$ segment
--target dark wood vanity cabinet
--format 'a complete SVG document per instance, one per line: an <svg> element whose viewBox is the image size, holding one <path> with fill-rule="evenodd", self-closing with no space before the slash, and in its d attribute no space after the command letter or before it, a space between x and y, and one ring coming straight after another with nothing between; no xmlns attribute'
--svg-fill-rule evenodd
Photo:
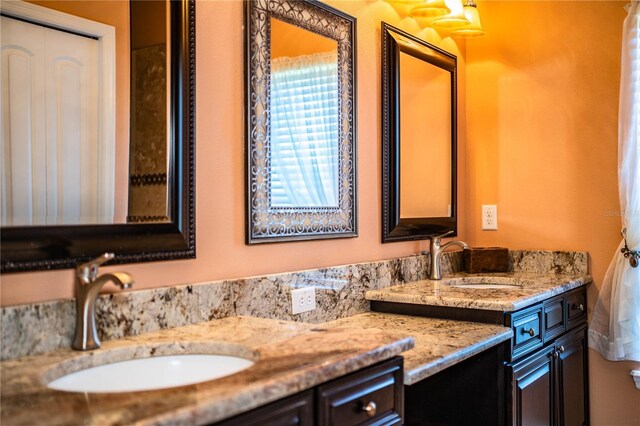
<svg viewBox="0 0 640 426"><path fill-rule="evenodd" d="M405 388L407 404L405 408L408 425L415 424L432 424L453 426L482 424L487 425L536 426L574 426L589 425L586 292L585 287L580 287L512 312L506 312L377 301L370 302L373 311L486 323L501 324L512 328L514 335L504 353L501 363L486 367L504 374L503 386L493 386L494 382L490 375L478 380L488 385L486 389L477 390L469 384L475 382L470 377L471 368L463 362L419 383ZM446 397L429 404L424 403L446 393L456 388L456 395L467 401L476 401L494 392L497 399L485 405L500 411L498 416L492 417L482 413L479 418L472 415L481 412L473 408L466 417L454 408L446 405ZM505 401L501 406L497 401Z"/></svg>
<svg viewBox="0 0 640 426"><path fill-rule="evenodd" d="M315 387L311 389L269 404L216 424L227 426L243 426L260 425L287 426L292 425L306 426L315 425L319 426L384 425L403 425L404 411L403 363L401 356L375 365Z"/></svg>
<svg viewBox="0 0 640 426"><path fill-rule="evenodd" d="M518 426L540 425L565 426L588 425L588 378L586 311L586 299L585 290L581 288L563 295L557 296L533 307L507 315L514 331L512 361L507 365L508 405L508 417L511 425ZM539 314L539 328L534 319ZM528 344L526 351L521 349L523 344Z"/></svg>

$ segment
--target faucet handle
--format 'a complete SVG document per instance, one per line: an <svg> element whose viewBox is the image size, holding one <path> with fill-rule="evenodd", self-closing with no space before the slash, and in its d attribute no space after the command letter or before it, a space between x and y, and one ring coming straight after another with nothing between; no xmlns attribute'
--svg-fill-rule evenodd
<svg viewBox="0 0 640 426"><path fill-rule="evenodd" d="M89 281L93 281L97 278L99 266L113 259L115 254L107 252L100 256L89 261L81 264L76 267L76 272L78 276Z"/></svg>

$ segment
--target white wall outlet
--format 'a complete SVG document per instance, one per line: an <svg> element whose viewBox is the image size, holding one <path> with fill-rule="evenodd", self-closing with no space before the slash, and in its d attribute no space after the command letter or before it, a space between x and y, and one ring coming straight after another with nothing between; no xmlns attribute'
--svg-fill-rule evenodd
<svg viewBox="0 0 640 426"><path fill-rule="evenodd" d="M297 314L309 311L316 309L315 291L315 287L306 287L292 290L291 289L292 310L292 314Z"/></svg>
<svg viewBox="0 0 640 426"><path fill-rule="evenodd" d="M497 221L497 205L482 205L482 230L498 230Z"/></svg>

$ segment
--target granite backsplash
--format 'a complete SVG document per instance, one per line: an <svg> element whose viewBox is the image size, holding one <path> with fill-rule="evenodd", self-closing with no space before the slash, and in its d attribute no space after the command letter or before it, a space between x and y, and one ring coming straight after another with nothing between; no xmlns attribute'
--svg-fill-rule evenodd
<svg viewBox="0 0 640 426"><path fill-rule="evenodd" d="M103 295L97 300L97 318L99 333L102 341L238 315L317 323L330 321L369 311L369 303L364 297L366 291L419 280L426 279L430 263L429 256L417 255L401 258L232 280L217 281ZM73 298L33 304L4 307L0 309L1 343L0 359L4 360L45 353L70 346L74 331L75 319L75 307ZM511 270L517 272L588 274L588 254L583 252L511 251ZM290 289L315 285L317 310L292 316ZM463 270L461 252L448 252L443 255L442 269L443 275Z"/></svg>

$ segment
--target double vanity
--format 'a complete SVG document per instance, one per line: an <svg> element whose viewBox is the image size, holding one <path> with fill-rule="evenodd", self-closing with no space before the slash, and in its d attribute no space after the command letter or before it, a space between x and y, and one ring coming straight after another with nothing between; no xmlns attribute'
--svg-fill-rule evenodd
<svg viewBox="0 0 640 426"><path fill-rule="evenodd" d="M2 424L11 425L42 423L53 424L260 424L413 424L433 422L448 424L530 424L547 416L548 424L586 423L586 414L585 287L591 280L586 271L586 254L571 254L585 261L561 270L550 264L538 268L527 266L526 261L514 262L516 272L475 276L456 271L456 255L449 256L442 281L421 279L398 283L378 275L378 282L362 288L360 296L369 300L372 308L312 323L246 316L240 310L225 318L105 341L100 349L84 352L65 349L5 360L1 365ZM135 391L69 392L51 389L47 386L60 377L97 366L135 359L196 354L225 355L248 361L249 367L221 378L164 389ZM541 253L541 258L558 259L557 253ZM351 265L350 269L366 270L369 265ZM375 264L370 269L382 272L382 266ZM415 258L404 258L405 263L420 261ZM536 252L529 252L528 260L536 257Z"/></svg>

